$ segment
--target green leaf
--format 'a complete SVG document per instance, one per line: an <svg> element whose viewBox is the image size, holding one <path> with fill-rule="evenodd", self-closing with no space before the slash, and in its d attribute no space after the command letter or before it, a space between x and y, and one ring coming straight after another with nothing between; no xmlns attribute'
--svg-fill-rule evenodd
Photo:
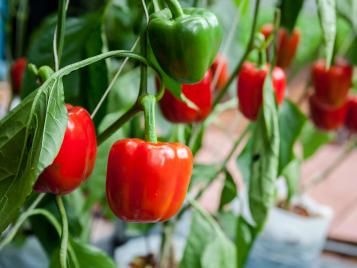
<svg viewBox="0 0 357 268"><path fill-rule="evenodd" d="M229 238L235 239L236 233L236 229L238 217L231 211L221 211L220 213L219 211L216 217L216 218L222 229L226 234Z"/></svg>
<svg viewBox="0 0 357 268"><path fill-rule="evenodd" d="M338 0L340 1L336 1L336 7L338 15L340 16L348 22L353 29L354 33L357 33L357 19L355 15L356 13L357 15L357 2L354 0Z"/></svg>
<svg viewBox="0 0 357 268"><path fill-rule="evenodd" d="M201 164L198 163L194 164L193 172L192 174L190 186L191 187L201 182L208 183L212 180L213 180L214 175L217 173L220 168L220 165L208 164Z"/></svg>
<svg viewBox="0 0 357 268"><path fill-rule="evenodd" d="M231 268L235 267L235 261L236 257L234 244L227 238L218 224L208 213L204 211L195 203L190 231L180 266L182 268L189 268L193 267L198 268L214 268L218 267L223 268Z"/></svg>
<svg viewBox="0 0 357 268"><path fill-rule="evenodd" d="M238 193L237 188L237 186L230 172L227 169L224 171L225 177L224 185L222 190L220 202L219 209L222 210L224 206L232 201L236 197Z"/></svg>
<svg viewBox="0 0 357 268"><path fill-rule="evenodd" d="M251 247L257 235L263 228L270 209L274 205L275 197L275 187L278 174L280 140L279 131L278 113L270 77L267 77L264 87L263 96L263 106L257 121L252 138L252 150L250 170L250 175L248 189L248 202L251 216L254 222L254 226L250 225L244 218L240 217L238 221L237 230L237 240L238 261L239 267L243 267Z"/></svg>
<svg viewBox="0 0 357 268"><path fill-rule="evenodd" d="M283 171L282 175L284 176L286 182L287 188L287 203L290 204L292 200L293 196L294 197L298 190L299 183L301 172L301 163L298 159L294 159L287 165Z"/></svg>
<svg viewBox="0 0 357 268"><path fill-rule="evenodd" d="M234 0L234 2L236 5L240 10L241 15L246 15L249 9L249 1L247 0Z"/></svg>
<svg viewBox="0 0 357 268"><path fill-rule="evenodd" d="M334 138L333 134L324 132L314 127L312 123L308 121L305 125L301 134L300 139L303 149L303 156L304 160L308 159L309 158L316 153L316 151L320 149L323 145L329 142Z"/></svg>
<svg viewBox="0 0 357 268"><path fill-rule="evenodd" d="M333 58L335 41L336 37L336 7L335 0L317 0L318 12L321 26L323 33L325 43L326 57L326 67L329 68L331 64Z"/></svg>
<svg viewBox="0 0 357 268"><path fill-rule="evenodd" d="M76 260L74 261L70 254L67 255L69 264L68 267L89 268L115 268L116 266L113 260L107 255L102 251L97 248L87 244L77 241L73 239L70 239L69 242L73 248L73 252L75 255ZM59 260L59 249L57 249L52 252L51 259L50 268L61 268Z"/></svg>
<svg viewBox="0 0 357 268"><path fill-rule="evenodd" d="M279 165L279 175L290 161L294 158L293 150L296 142L307 120L306 116L305 116L295 104L288 100L286 100L281 107L279 113L279 120L280 142Z"/></svg>
<svg viewBox="0 0 357 268"><path fill-rule="evenodd" d="M24 203L27 196L31 193L34 182L44 169L51 164L58 153L62 142L67 124L67 112L64 103L62 79L53 76L36 91L30 95L16 108L7 115L4 119L0 121L0 232L2 232L15 217L19 209Z"/></svg>
<svg viewBox="0 0 357 268"><path fill-rule="evenodd" d="M251 171L250 166L251 168L252 157L253 143L253 139L249 139L244 148L238 156L236 162L238 168L242 176L245 183L248 183L250 178Z"/></svg>
<svg viewBox="0 0 357 268"><path fill-rule="evenodd" d="M236 246L237 256L237 267L239 268L243 268L248 257L257 235L257 229L245 220L241 215L238 219L237 223L236 236L236 242L237 248Z"/></svg>
<svg viewBox="0 0 357 268"><path fill-rule="evenodd" d="M71 244L78 261L79 265L80 268L115 268L116 266L113 260L107 255L102 251L88 244L84 244L75 240L71 240Z"/></svg>
<svg viewBox="0 0 357 268"><path fill-rule="evenodd" d="M66 66L78 61L101 53L103 49L101 16L103 14L100 12L89 13L84 16L78 17L69 17L66 19L65 36L65 44L61 61L61 66ZM65 99L67 103L83 106L91 113L108 86L108 75L106 61L101 61L64 78L64 83ZM29 61L37 66L49 65L54 66L53 53L53 47L52 43L54 30L57 23L57 16L52 16L43 22L37 31L33 34L27 56ZM37 87L36 78L29 70L26 70L22 91L22 98L31 93ZM105 114L106 102L104 104L95 118L96 125L100 121Z"/></svg>
<svg viewBox="0 0 357 268"><path fill-rule="evenodd" d="M281 26L286 28L290 33L294 29L296 22L304 3L304 0L280 0L280 2L278 6L281 11Z"/></svg>

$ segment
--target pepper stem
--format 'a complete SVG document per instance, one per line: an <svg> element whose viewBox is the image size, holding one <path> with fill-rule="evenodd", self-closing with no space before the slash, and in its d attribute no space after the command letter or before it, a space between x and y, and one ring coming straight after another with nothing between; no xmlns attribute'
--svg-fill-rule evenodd
<svg viewBox="0 0 357 268"><path fill-rule="evenodd" d="M150 142L155 143L157 142L157 138L155 124L155 110L156 100L155 96L151 95L145 95L141 100L142 109L144 110L145 128L145 139Z"/></svg>
<svg viewBox="0 0 357 268"><path fill-rule="evenodd" d="M165 0L169 8L172 13L174 18L178 18L183 16L184 14L184 13L181 6L177 0Z"/></svg>

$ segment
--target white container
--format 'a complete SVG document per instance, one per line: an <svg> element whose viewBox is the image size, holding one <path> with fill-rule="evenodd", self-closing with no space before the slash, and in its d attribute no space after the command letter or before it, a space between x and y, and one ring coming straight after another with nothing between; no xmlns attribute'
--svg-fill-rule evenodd
<svg viewBox="0 0 357 268"><path fill-rule="evenodd" d="M291 212L278 208L273 208L268 218L265 228L256 241L250 254L246 268L308 268L319 267L319 260L327 235L328 230L333 214L331 209L315 202L311 198L304 197L295 202L307 210L313 216L307 217L301 216Z"/></svg>

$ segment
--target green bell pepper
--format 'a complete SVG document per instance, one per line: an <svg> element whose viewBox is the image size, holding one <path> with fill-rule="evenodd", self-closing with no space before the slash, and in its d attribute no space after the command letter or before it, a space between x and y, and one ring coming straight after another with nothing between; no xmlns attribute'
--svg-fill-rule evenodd
<svg viewBox="0 0 357 268"><path fill-rule="evenodd" d="M150 44L154 55L164 72L179 83L195 83L201 80L212 63L219 49L222 38L222 30L219 22L216 16L208 10L200 8L187 8L183 9L175 7L173 10L170 6L171 10L165 9L151 14L148 26L148 35Z"/></svg>

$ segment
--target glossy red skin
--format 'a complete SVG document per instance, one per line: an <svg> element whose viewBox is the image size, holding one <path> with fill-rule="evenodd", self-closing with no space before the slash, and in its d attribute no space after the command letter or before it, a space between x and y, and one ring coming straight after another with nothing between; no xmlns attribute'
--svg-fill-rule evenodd
<svg viewBox="0 0 357 268"><path fill-rule="evenodd" d="M137 139L124 139L116 142L112 147L110 151L107 170L106 190L108 203L116 216L125 221L146 223L151 222L165 221L175 215L181 207L185 199L191 176L193 163L192 154L189 148L184 145L176 143L152 143Z"/></svg>
<svg viewBox="0 0 357 268"><path fill-rule="evenodd" d="M166 89L163 97L160 101L160 107L163 114L166 119L171 122L176 123L188 123L199 122L203 120L210 114L212 107L213 97L212 80L212 76L209 70L205 75L203 79L199 82L195 84L186 84L182 85L182 91L185 96L198 107L198 110L191 108L184 102L175 97L170 91Z"/></svg>
<svg viewBox="0 0 357 268"><path fill-rule="evenodd" d="M216 87L215 89L220 90L225 86L229 78L228 75L228 65L227 60L222 54L218 54L213 63L211 67L212 78L214 78L216 75L217 70L218 72L218 67L221 66L220 68L220 72L218 76Z"/></svg>
<svg viewBox="0 0 357 268"><path fill-rule="evenodd" d="M262 104L263 98L263 88L265 79L269 69L268 65L262 68L257 68L253 63L248 62L244 63L240 72L238 76L237 89L237 93L239 101L239 108L243 115L248 119L254 121L257 119ZM286 84L286 76L284 71L279 67L275 67L272 73L272 79L273 87L275 92L277 103L280 104L283 102L285 94Z"/></svg>
<svg viewBox="0 0 357 268"><path fill-rule="evenodd" d="M346 116L347 110L347 105L345 102L342 106L335 108L337 107L330 106L322 103L316 95L314 95L309 98L310 111L310 115L312 120L316 127L323 130L328 131L336 130L344 124Z"/></svg>
<svg viewBox="0 0 357 268"><path fill-rule="evenodd" d="M329 70L326 70L325 65L325 61L321 60L317 61L313 66L312 73L312 77L315 93L320 101L331 106L338 107L342 105L346 101L349 89L350 89L352 85L353 67L343 60L339 59L335 63Z"/></svg>
<svg viewBox="0 0 357 268"><path fill-rule="evenodd" d="M353 96L348 99L347 108L347 113L345 123L346 128L351 132L353 133L357 133L357 96Z"/></svg>
<svg viewBox="0 0 357 268"><path fill-rule="evenodd" d="M40 192L46 192L60 195L69 193L76 189L79 185L89 177L94 168L97 150L95 127L87 111L81 107L74 107L70 105L66 105L68 113L68 123L63 142L59 152L53 163L48 167L44 171L40 176L34 187L34 190Z"/></svg>
<svg viewBox="0 0 357 268"><path fill-rule="evenodd" d="M280 28L278 32L277 55L277 66L278 66L284 69L288 68L291 64L296 54L298 46L300 42L301 34L298 29L294 29L291 34L287 29ZM273 24L265 24L261 29L261 33L267 38L273 33Z"/></svg>
<svg viewBox="0 0 357 268"><path fill-rule="evenodd" d="M24 76L25 70L26 70L27 62L26 58L19 58L12 64L11 69L11 75L12 87L15 94L19 94Z"/></svg>

